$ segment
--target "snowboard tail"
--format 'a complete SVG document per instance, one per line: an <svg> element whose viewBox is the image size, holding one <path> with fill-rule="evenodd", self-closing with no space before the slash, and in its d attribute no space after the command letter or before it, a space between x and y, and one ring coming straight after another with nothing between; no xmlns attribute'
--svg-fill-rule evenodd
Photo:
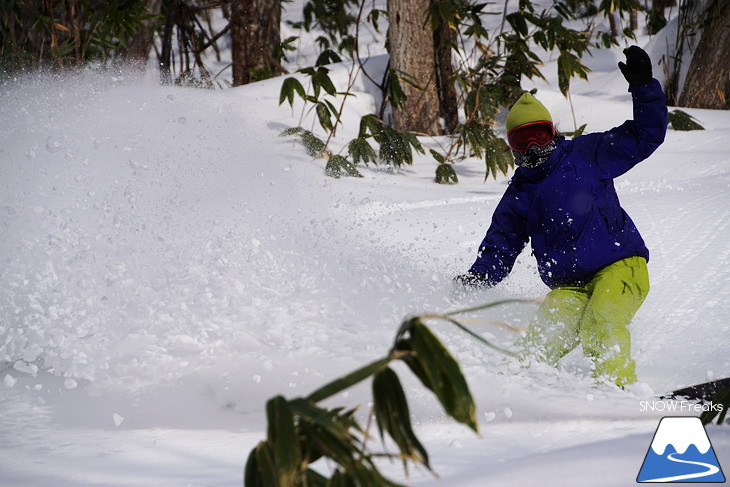
<svg viewBox="0 0 730 487"><path fill-rule="evenodd" d="M689 399L696 400L709 401L713 399L717 393L724 389L730 389L730 377L693 385L673 391L664 398L672 398L683 397Z"/></svg>
<svg viewBox="0 0 730 487"><path fill-rule="evenodd" d="M700 419L704 425L710 423L717 417L717 425L724 423L730 406L730 377L728 377L691 386L676 390L666 397L671 399L680 398L684 398L692 400L698 400L704 403L710 402L713 406L706 410L700 415Z"/></svg>

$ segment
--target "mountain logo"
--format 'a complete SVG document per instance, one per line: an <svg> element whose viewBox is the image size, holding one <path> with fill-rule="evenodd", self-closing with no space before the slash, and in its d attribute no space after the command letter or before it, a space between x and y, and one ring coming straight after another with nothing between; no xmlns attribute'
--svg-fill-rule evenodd
<svg viewBox="0 0 730 487"><path fill-rule="evenodd" d="M638 483L690 482L705 483L724 483L726 479L720 466L705 429L698 417L664 417L660 421L637 478Z"/></svg>

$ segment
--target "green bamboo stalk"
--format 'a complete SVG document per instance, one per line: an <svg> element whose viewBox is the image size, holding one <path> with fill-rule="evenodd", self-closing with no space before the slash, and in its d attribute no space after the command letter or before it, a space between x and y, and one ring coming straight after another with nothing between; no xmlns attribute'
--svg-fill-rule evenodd
<svg viewBox="0 0 730 487"><path fill-rule="evenodd" d="M375 361L329 383L321 387L308 395L306 399L315 403L328 398L368 378L397 358L399 354L391 352L388 356Z"/></svg>
<svg viewBox="0 0 730 487"><path fill-rule="evenodd" d="M470 308L463 309L450 312L444 314L443 316L450 316L477 311L479 311L506 304L517 303L526 303L539 304L539 300L524 298L511 298L507 299L501 300Z"/></svg>
<svg viewBox="0 0 730 487"><path fill-rule="evenodd" d="M434 314L427 314L420 317L424 319L441 319L449 322L456 326L473 337L487 346L503 354L517 358L518 354L498 346L476 333L456 320L450 317L449 314L444 315ZM487 306L496 305L493 303ZM497 304L504 303L502 302L497 302ZM455 312L450 314L457 314Z"/></svg>

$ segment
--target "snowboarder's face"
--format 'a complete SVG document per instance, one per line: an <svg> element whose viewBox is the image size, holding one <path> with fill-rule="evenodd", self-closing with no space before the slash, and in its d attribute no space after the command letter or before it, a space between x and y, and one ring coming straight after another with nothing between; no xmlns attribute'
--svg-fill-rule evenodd
<svg viewBox="0 0 730 487"><path fill-rule="evenodd" d="M540 146L534 144L530 145L528 149L524 151L520 151L512 150L516 165L527 168L535 168L543 164L549 157L556 148L556 142L553 140L546 145Z"/></svg>

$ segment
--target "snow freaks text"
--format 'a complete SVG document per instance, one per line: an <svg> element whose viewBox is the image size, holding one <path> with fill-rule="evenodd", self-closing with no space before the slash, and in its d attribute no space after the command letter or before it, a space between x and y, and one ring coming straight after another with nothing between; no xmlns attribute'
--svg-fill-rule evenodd
<svg viewBox="0 0 730 487"><path fill-rule="evenodd" d="M681 401L660 401L656 400L652 401L642 400L639 404L640 412L656 412L683 413L701 413L710 411L720 413L724 410L723 404L718 404L711 402L704 403L702 404L683 400Z"/></svg>

